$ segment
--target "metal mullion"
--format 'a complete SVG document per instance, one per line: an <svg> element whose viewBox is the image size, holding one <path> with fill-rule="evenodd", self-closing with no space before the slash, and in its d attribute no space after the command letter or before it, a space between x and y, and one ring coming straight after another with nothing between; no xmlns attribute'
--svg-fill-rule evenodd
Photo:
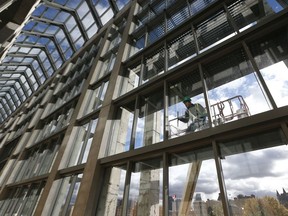
<svg viewBox="0 0 288 216"><path fill-rule="evenodd" d="M247 53L248 58L251 63L253 68L255 71L257 77L260 82L261 86L261 90L263 87L264 93L264 97L269 97L267 98L269 102L273 109L274 109L278 108L268 87L254 59L251 52L250 52L249 48L244 40L243 42L242 40L242 45L244 48L246 55Z"/></svg>
<svg viewBox="0 0 288 216"><path fill-rule="evenodd" d="M125 177L124 189L123 196L123 203L122 214L120 215L127 215L128 211L128 206L129 196L131 180L131 175L134 164L134 162L131 162L130 159L127 163L126 167L127 169Z"/></svg>
<svg viewBox="0 0 288 216"><path fill-rule="evenodd" d="M223 211L224 215L227 216L231 215L230 212L229 203L227 195L227 193L225 185L224 176L220 157L220 153L219 148L215 140L213 140L212 143L213 150L215 163L216 167L218 181L222 203Z"/></svg>
<svg viewBox="0 0 288 216"><path fill-rule="evenodd" d="M204 74L202 66L203 65L199 63L198 66L199 71L202 83L202 87L204 95L205 103L207 111L207 113L209 113L208 117L209 121L209 127L212 128L212 122L210 106L210 102L208 96L208 89L207 84L205 80Z"/></svg>
<svg viewBox="0 0 288 216"><path fill-rule="evenodd" d="M113 10L114 14L116 14L120 11L119 10L115 2L117 1L114 0L108 0L112 9L112 12Z"/></svg>
<svg viewBox="0 0 288 216"><path fill-rule="evenodd" d="M142 85L143 83L143 78L145 70L145 62L144 55L142 55L141 60L140 71L139 82L138 86Z"/></svg>
<svg viewBox="0 0 288 216"><path fill-rule="evenodd" d="M99 16L96 10L95 9L94 5L91 3L91 0L90 0L86 1L86 2L88 6L91 11L91 13L98 27L101 28L103 27L103 25Z"/></svg>
<svg viewBox="0 0 288 216"><path fill-rule="evenodd" d="M164 216L168 216L169 214L169 157L168 153L164 152L163 155L163 191L162 189L163 193L162 195L163 197L163 210Z"/></svg>
<svg viewBox="0 0 288 216"><path fill-rule="evenodd" d="M133 150L135 147L136 132L138 119L139 115L139 99L140 101L139 97L141 96L137 95L136 97L134 109L135 110L134 115L132 126L131 139L129 150Z"/></svg>
<svg viewBox="0 0 288 216"><path fill-rule="evenodd" d="M169 122L168 119L168 109L169 103L168 99L169 101L168 84L166 79L164 82L164 90L163 94L164 92L163 98L164 96L164 128L163 126L164 141L168 140L169 133L168 135L167 131L168 133L167 127L169 126L168 123Z"/></svg>
<svg viewBox="0 0 288 216"><path fill-rule="evenodd" d="M197 38L196 32L193 22L191 25L191 28L188 29L191 29L194 41L194 42L196 49L196 55L199 55L200 51L199 44Z"/></svg>
<svg viewBox="0 0 288 216"><path fill-rule="evenodd" d="M228 23L229 23L231 24L233 28L237 33L238 34L240 33L239 29L234 20L232 16L229 11L228 7L227 7L226 3L223 3L223 5L226 16Z"/></svg>

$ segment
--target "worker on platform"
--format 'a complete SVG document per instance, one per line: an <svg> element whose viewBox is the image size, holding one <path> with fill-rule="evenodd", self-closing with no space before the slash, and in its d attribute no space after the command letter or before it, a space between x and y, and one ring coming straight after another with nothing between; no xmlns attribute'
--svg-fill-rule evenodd
<svg viewBox="0 0 288 216"><path fill-rule="evenodd" d="M183 102L185 105L187 109L186 110L184 116L178 117L178 121L179 120L185 123L189 123L188 128L187 126L186 132L193 132L197 129L199 129L203 126L204 126L206 121L207 113L205 109L201 104L197 103L193 104L189 96L188 98L187 96L183 98Z"/></svg>

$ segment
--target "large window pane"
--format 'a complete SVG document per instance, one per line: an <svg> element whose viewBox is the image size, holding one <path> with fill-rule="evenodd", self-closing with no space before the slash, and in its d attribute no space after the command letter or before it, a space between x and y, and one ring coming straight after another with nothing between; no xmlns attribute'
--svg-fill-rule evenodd
<svg viewBox="0 0 288 216"><path fill-rule="evenodd" d="M192 30L189 30L185 32L180 34L175 38L169 42L168 43L168 67L176 66L187 60L192 58L192 57L196 56L196 48L194 38L192 32Z"/></svg>
<svg viewBox="0 0 288 216"><path fill-rule="evenodd" d="M287 83L288 69L287 67L288 63L288 58L287 29L281 29L281 30L265 37L261 39L258 39L250 44L251 52L270 91L278 107L284 106L288 104L288 81Z"/></svg>
<svg viewBox="0 0 288 216"><path fill-rule="evenodd" d="M105 173L104 180L103 182L105 183L102 188L102 191L101 196L99 200L99 204L97 210L97 216L101 216L105 215L110 216L116 216L121 215L122 210L123 206L123 201L124 187L126 172L125 167L114 167L111 169L107 169Z"/></svg>
<svg viewBox="0 0 288 216"><path fill-rule="evenodd" d="M80 164L86 163L87 159L90 149L94 134L97 125L98 119L93 119L95 120L92 120L88 123L79 127L76 133L77 134L73 144L72 143L73 148L71 150L72 152L69 158L69 161L68 166L72 166Z"/></svg>
<svg viewBox="0 0 288 216"><path fill-rule="evenodd" d="M78 193L82 178L82 174L78 174L80 175L76 175L68 177L55 181L53 184L56 190L56 194L54 194L54 198L53 203L49 203L50 208L49 209L50 214L48 215L61 215L65 216L72 215L74 206Z"/></svg>
<svg viewBox="0 0 288 216"><path fill-rule="evenodd" d="M162 88L157 90L153 91L153 95L142 98L140 100L139 114L137 120L135 135L135 143L134 147L137 148L157 143L163 140L163 125L164 117L163 96L163 92Z"/></svg>
<svg viewBox="0 0 288 216"><path fill-rule="evenodd" d="M169 83L169 96L168 119L168 124L166 129L168 132L170 138L176 137L192 132L201 130L208 127L208 118L202 119L202 112L204 109L206 114L204 96L200 74L198 70L194 70L188 74L185 74L179 79ZM185 98L189 98L194 106L194 107L186 106L183 100ZM198 107L198 110L193 108Z"/></svg>
<svg viewBox="0 0 288 216"><path fill-rule="evenodd" d="M135 101L133 101L128 104L119 108L116 116L113 120L112 126L110 134L109 145L106 151L106 155L111 155L127 151L131 148L130 146L132 138L132 131L134 115L135 105Z"/></svg>
<svg viewBox="0 0 288 216"><path fill-rule="evenodd" d="M262 88L252 67L243 50L239 49L232 52L210 63L203 66L204 70L204 75L208 90L208 96L210 101L213 125L216 125L235 120L269 110L269 103L263 93Z"/></svg>
<svg viewBox="0 0 288 216"><path fill-rule="evenodd" d="M172 154L169 167L169 216L180 215L193 215L197 216L208 215L223 215L222 203L218 196L220 192L217 176L214 158L212 148L208 147L203 149L192 152L188 152L177 154Z"/></svg>
<svg viewBox="0 0 288 216"><path fill-rule="evenodd" d="M287 195L285 191L288 189L287 160L288 149L287 144L284 140L281 131L276 130L252 136L219 144L220 148L221 156L226 188L230 206L230 209L234 215L288 215L287 204ZM286 196L286 200L280 198Z"/></svg>
<svg viewBox="0 0 288 216"><path fill-rule="evenodd" d="M130 67L126 68L124 74L122 75L122 79L120 95L119 96L124 94L136 88L140 85L141 69L141 64L139 61L137 64Z"/></svg>
<svg viewBox="0 0 288 216"><path fill-rule="evenodd" d="M157 50L151 55L147 57L146 57L144 69L143 76L142 84L163 73L164 73L165 60L164 55L164 49L160 49L158 50Z"/></svg>
<svg viewBox="0 0 288 216"><path fill-rule="evenodd" d="M152 216L158 215L162 215L163 210L162 201L163 174L162 162L160 159L152 159L136 163L134 169L131 174L131 180L129 194L129 200L128 205L127 216L134 216L137 211L139 215Z"/></svg>
<svg viewBox="0 0 288 216"><path fill-rule="evenodd" d="M197 25L196 26L197 40L198 38L199 47L201 51L202 52L226 40L234 35L235 35L234 29L232 27L229 23L225 14L224 10L221 10L206 20Z"/></svg>

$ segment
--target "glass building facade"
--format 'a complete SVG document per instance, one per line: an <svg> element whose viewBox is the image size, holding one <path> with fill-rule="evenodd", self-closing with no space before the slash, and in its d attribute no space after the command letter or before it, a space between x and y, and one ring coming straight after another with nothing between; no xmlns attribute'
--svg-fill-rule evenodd
<svg viewBox="0 0 288 216"><path fill-rule="evenodd" d="M288 42L288 2L282 0L104 0L49 0L37 2L22 28L17 34L0 65L0 215L96 216L213 216L288 215Z"/></svg>

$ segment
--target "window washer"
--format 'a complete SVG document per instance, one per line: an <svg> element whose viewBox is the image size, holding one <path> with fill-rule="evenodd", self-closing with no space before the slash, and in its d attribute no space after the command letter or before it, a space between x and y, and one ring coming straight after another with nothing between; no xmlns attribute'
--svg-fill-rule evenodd
<svg viewBox="0 0 288 216"><path fill-rule="evenodd" d="M184 116L178 117L178 121L179 120L185 123L189 123L188 127L186 130L186 132L193 132L197 129L198 129L202 126L204 126L206 120L207 114L206 110L205 109L201 104L197 103L192 103L190 98L186 96L186 97L183 98L183 102L185 105L187 109L186 110Z"/></svg>

